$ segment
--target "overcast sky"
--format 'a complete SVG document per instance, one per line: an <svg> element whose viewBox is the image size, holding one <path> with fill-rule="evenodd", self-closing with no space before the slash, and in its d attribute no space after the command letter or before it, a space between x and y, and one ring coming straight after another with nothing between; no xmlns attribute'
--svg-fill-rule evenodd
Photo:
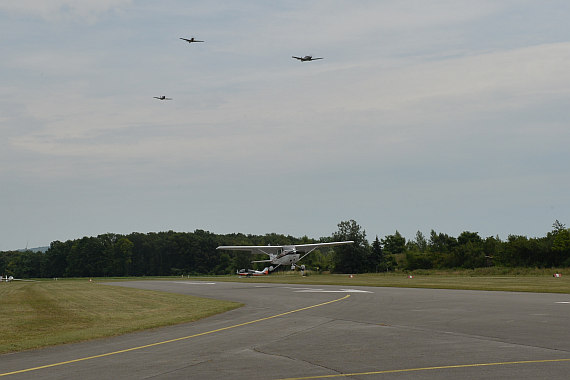
<svg viewBox="0 0 570 380"><path fill-rule="evenodd" d="M506 239L511 234L539 237L551 230L554 220L570 225L570 5L569 1L479 0L264 1L4 0L0 1L0 250L48 245L52 242L111 233L208 230L215 233L286 234L316 238L333 235L340 221L354 219L366 231L369 241L398 231L410 240L419 229L428 237L432 229L455 236L466 230ZM291 57L311 55L325 59L303 63ZM189 44L179 38L193 36L206 42ZM166 102L152 98L161 94L174 99Z"/></svg>

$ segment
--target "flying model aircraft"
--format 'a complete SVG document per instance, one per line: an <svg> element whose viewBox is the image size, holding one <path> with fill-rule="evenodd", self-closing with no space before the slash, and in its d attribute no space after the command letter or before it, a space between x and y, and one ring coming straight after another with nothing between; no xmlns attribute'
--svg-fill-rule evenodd
<svg viewBox="0 0 570 380"><path fill-rule="evenodd" d="M291 57L301 61L301 62L310 61L311 61L323 59L325 58L317 57L319 58L313 58L312 56L306 55L308 56L300 57L293 56Z"/></svg>
<svg viewBox="0 0 570 380"><path fill-rule="evenodd" d="M249 251L253 253L262 253L268 255L270 259L266 260L252 261L252 263L263 262L275 265L275 269L281 265L291 265L291 269L294 269L297 265L295 264L316 249L322 247L328 247L346 244L351 244L355 241L343 241L339 242L320 243L308 244L287 245L269 246L220 246L215 249L226 250Z"/></svg>
<svg viewBox="0 0 570 380"><path fill-rule="evenodd" d="M163 100L172 100L172 98L168 98L163 95L164 96L155 97L157 96L153 97L156 99Z"/></svg>
<svg viewBox="0 0 570 380"><path fill-rule="evenodd" d="M261 271L250 269L242 269L236 272L239 276L251 277L252 276L259 276L268 275L270 270L273 270L273 267L269 268L270 267L266 267Z"/></svg>
<svg viewBox="0 0 570 380"><path fill-rule="evenodd" d="M200 42L205 42L200 40L195 40L194 36L189 39L185 38L181 38L179 39L189 42L187 43Z"/></svg>

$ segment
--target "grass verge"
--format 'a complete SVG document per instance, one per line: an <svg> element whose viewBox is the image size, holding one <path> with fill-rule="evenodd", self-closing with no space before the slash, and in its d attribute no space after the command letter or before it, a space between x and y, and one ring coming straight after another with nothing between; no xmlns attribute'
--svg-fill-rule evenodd
<svg viewBox="0 0 570 380"><path fill-rule="evenodd" d="M86 281L49 281L0 283L0 298L2 305L0 309L0 338L0 354L5 353L117 335L135 331L193 321L239 307L238 303L201 298L183 295L102 285Z"/></svg>
<svg viewBox="0 0 570 380"><path fill-rule="evenodd" d="M532 292L543 293L563 293L570 294L570 275L565 273L559 278L553 276L556 271L549 270L545 272L526 272L522 274L513 273L501 275L485 274L469 271L442 272L426 271L414 273L358 274L351 276L347 274L314 274L308 271L308 276L302 276L297 272L289 272L275 273L268 276L246 278L235 276L202 277L203 280L230 281L316 285L361 286L392 287L425 288L500 291Z"/></svg>

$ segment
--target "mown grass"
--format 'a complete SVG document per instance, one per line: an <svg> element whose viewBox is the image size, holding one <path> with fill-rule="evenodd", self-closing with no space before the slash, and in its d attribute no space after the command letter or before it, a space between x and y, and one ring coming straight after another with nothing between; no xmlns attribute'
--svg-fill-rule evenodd
<svg viewBox="0 0 570 380"><path fill-rule="evenodd" d="M117 335L140 330L192 321L236 308L241 304L175 294L108 286L87 281L61 281L20 282L0 283L0 298L1 302L0 315L0 353L5 353Z"/></svg>
<svg viewBox="0 0 570 380"><path fill-rule="evenodd" d="M303 276L298 272L286 272L274 273L268 276L246 278L234 276L203 277L204 280L231 281L270 283L281 283L315 285L364 286L451 289L498 291L510 291L548 293L570 293L570 270L550 269L523 269L506 271L474 270L446 271L420 271L405 273L357 274L351 276L347 274L318 274L307 271L308 276ZM553 273L561 273L563 277L557 278L553 277Z"/></svg>

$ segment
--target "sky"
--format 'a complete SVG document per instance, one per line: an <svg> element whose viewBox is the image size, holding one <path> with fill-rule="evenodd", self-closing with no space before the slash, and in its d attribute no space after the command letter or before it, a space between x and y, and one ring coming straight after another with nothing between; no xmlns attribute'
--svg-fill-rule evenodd
<svg viewBox="0 0 570 380"><path fill-rule="evenodd" d="M111 233L207 230L214 233L279 234L317 238L332 236L341 221L356 220L370 241L398 232L410 240L420 231L427 237L431 230L457 236L465 230L506 240L509 235L544 236L556 220L570 225L570 3L566 1L484 0L379 0L203 1L169 0L2 0L0 10L0 250L10 250ZM291 57L308 55L325 59L302 63ZM193 37L206 42L189 44L179 37ZM173 99L163 102L153 97L164 95Z"/></svg>

